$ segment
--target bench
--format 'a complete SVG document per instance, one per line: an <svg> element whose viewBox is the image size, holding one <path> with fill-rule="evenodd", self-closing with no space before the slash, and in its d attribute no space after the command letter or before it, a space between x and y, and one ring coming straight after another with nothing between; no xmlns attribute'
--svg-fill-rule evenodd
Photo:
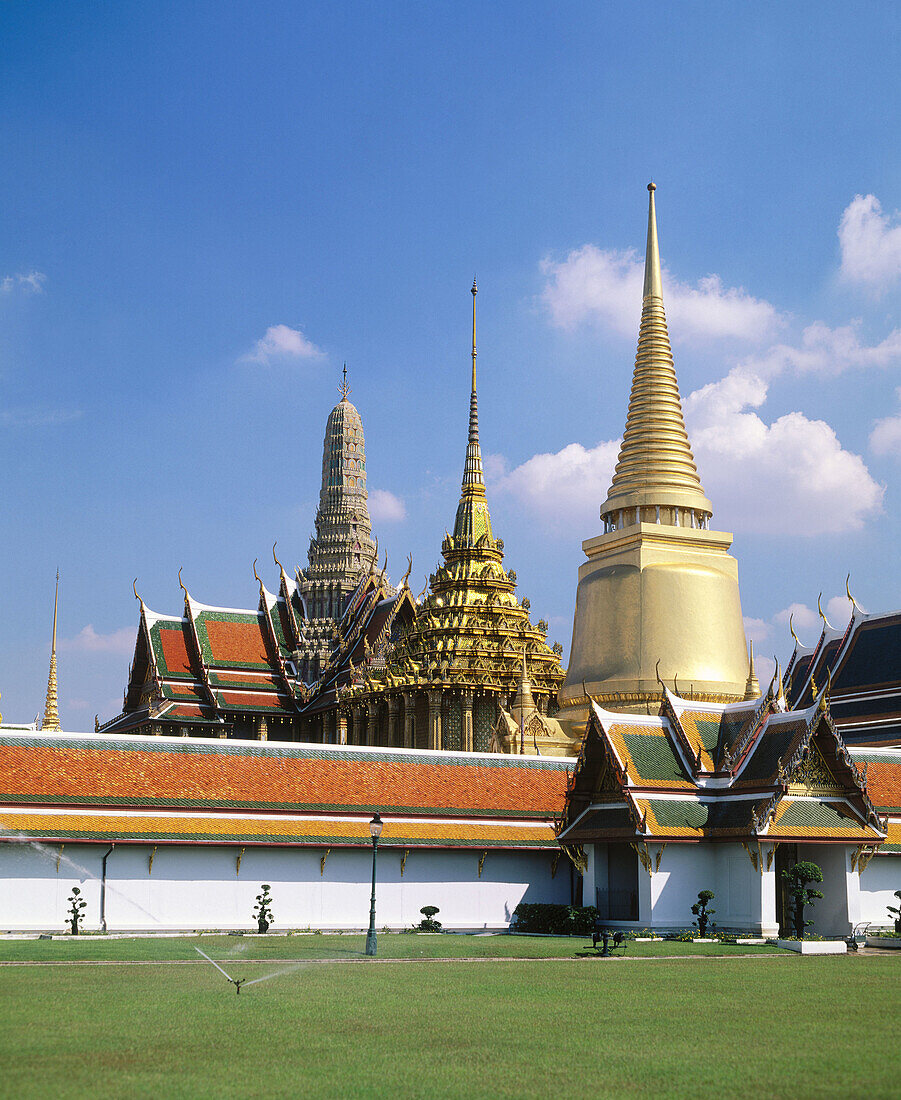
<svg viewBox="0 0 901 1100"><path fill-rule="evenodd" d="M603 947L600 953L601 957L610 957L615 950L619 950L624 954L627 947L627 940L622 930L613 932L603 927L600 921L597 921L592 936L592 948L597 949L599 941L603 940Z"/></svg>

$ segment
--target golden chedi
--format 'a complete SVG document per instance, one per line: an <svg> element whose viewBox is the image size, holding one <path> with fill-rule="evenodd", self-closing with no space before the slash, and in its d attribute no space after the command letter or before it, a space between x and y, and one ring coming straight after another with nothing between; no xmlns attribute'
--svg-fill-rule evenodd
<svg viewBox="0 0 901 1100"><path fill-rule="evenodd" d="M743 699L748 675L748 659L740 604L737 561L728 554L732 534L710 530L712 507L703 490L687 436L664 312L653 184L649 184L649 215L641 323L626 426L610 490L600 511L603 533L582 543L588 560L580 567L570 664L560 698L559 720L571 723L573 733L581 733L587 718L587 692L608 709L656 712L660 704L660 679L685 697L714 701Z"/></svg>

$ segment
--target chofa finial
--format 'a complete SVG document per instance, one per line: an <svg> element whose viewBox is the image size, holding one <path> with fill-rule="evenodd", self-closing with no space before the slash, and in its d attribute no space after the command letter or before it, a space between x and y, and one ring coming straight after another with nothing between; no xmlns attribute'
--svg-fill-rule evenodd
<svg viewBox="0 0 901 1100"><path fill-rule="evenodd" d="M849 584L850 580L850 573L848 573L846 579L846 591L847 597L852 604L854 610L862 613L862 610L859 606L851 593Z"/></svg>
<svg viewBox="0 0 901 1100"><path fill-rule="evenodd" d="M790 615L789 622L790 633L797 647L804 648L798 637L793 627L793 611Z"/></svg>
<svg viewBox="0 0 901 1100"><path fill-rule="evenodd" d="M279 560L276 555L277 541L273 543L272 554L274 562L279 568L282 575L284 575L284 568Z"/></svg>
<svg viewBox="0 0 901 1100"><path fill-rule="evenodd" d="M821 602L822 592L820 592L818 596L817 606L819 615L826 627L830 629L834 629L831 624L826 617L822 609Z"/></svg>

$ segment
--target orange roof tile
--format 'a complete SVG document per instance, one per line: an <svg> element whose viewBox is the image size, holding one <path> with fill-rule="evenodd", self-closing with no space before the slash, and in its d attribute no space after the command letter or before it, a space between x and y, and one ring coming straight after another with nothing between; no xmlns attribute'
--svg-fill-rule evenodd
<svg viewBox="0 0 901 1100"><path fill-rule="evenodd" d="M327 810L378 809L393 812L441 811L452 815L472 814L499 817L553 817L561 812L572 762L497 756L475 758L461 754L367 750L270 742L257 745L187 739L174 742L157 738L97 737L0 734L0 801L8 803L201 807L208 806Z"/></svg>

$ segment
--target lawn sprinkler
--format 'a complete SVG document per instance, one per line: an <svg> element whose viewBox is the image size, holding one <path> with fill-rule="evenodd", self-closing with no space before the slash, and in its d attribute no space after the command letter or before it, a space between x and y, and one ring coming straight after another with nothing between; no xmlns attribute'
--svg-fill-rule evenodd
<svg viewBox="0 0 901 1100"><path fill-rule="evenodd" d="M248 979L233 979L222 967L203 952L195 946L195 950L225 976L228 982L235 985L236 989L236 994L240 995L240 988Z"/></svg>

